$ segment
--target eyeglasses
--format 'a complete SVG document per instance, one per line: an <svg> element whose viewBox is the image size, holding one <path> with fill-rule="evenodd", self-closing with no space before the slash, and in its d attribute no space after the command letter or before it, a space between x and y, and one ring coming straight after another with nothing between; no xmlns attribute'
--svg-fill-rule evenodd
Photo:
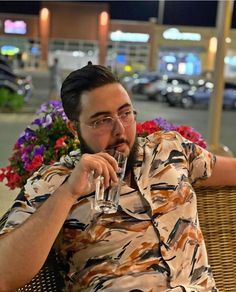
<svg viewBox="0 0 236 292"><path fill-rule="evenodd" d="M100 118L89 124L84 123L86 126L91 128L99 132L100 133L104 133L113 129L114 129L114 126L118 119L122 124L125 128L126 128L132 125L136 119L137 112L133 110L127 110L129 111L125 111L113 117L111 116L107 116ZM82 123L84 122L79 122Z"/></svg>

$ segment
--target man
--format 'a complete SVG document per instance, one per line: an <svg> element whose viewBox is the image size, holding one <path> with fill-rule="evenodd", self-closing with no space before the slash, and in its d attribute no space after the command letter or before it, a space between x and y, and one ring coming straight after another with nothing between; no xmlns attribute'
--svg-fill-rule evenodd
<svg viewBox="0 0 236 292"><path fill-rule="evenodd" d="M23 190L23 196L16 201L12 208L0 238L0 291L10 291L22 286L33 278L42 266L52 248L56 250L60 261L61 271L65 278L65 291L212 291L216 291L215 284L207 259L205 245L198 222L196 206L196 196L191 184L204 179L204 185L236 185L236 159L216 157L174 132L157 132L145 138L136 138L136 129L135 112L131 101L126 91L109 70L101 66L90 64L74 72L67 77L62 86L61 95L64 109L70 121L67 125L75 135L80 137L82 157L78 159L76 152L61 159L55 166L44 166L29 180ZM108 149L115 149L129 156L124 185L122 185L118 211L114 214L96 213L92 207L94 199L94 185L90 179L92 170L96 176L103 175L106 187L111 180L117 182L116 172L118 167L115 159L105 152ZM225 175L219 175L223 170Z"/></svg>
<svg viewBox="0 0 236 292"><path fill-rule="evenodd" d="M49 100L58 100L60 95L61 80L60 73L59 64L59 60L56 58L54 58L53 63L50 67L49 69L50 75L50 85Z"/></svg>

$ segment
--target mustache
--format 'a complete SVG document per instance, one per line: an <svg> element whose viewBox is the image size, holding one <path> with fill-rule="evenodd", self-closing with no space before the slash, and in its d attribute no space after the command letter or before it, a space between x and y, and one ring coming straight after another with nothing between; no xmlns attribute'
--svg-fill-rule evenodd
<svg viewBox="0 0 236 292"><path fill-rule="evenodd" d="M123 143L128 145L128 143L129 145L128 140L121 138L119 139L118 139L112 144L107 147L107 149L112 149L116 147L117 145L122 144L123 144Z"/></svg>

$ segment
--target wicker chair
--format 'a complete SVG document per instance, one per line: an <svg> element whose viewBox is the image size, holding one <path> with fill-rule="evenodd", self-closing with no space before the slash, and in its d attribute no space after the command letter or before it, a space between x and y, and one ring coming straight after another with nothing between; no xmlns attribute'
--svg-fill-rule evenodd
<svg viewBox="0 0 236 292"><path fill-rule="evenodd" d="M208 252L209 261L212 267L213 272L218 288L220 292L231 292L236 291L236 187L227 187L222 188L197 188L198 206L199 219L206 243ZM57 269L58 267L55 257L50 255L44 266L31 282L22 288L16 291L21 292L26 291L31 292L58 292L62 291L63 281L59 274Z"/></svg>
<svg viewBox="0 0 236 292"><path fill-rule="evenodd" d="M207 248L209 261L210 262L217 285L220 292L232 292L236 291L236 187L225 187L223 188L201 188L197 189L198 207L198 211L202 232L203 232Z"/></svg>

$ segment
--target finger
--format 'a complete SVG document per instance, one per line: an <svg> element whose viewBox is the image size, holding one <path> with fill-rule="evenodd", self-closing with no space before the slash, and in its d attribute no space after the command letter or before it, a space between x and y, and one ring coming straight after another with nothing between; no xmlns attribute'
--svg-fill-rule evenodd
<svg viewBox="0 0 236 292"><path fill-rule="evenodd" d="M101 152L97 154L101 157L102 157L107 160L114 169L116 173L118 170L118 164L115 158L108 153L104 152Z"/></svg>
<svg viewBox="0 0 236 292"><path fill-rule="evenodd" d="M115 183L119 182L118 181L117 173L118 169L118 167L117 162L115 159L115 163L117 167L115 170L112 164L111 166L111 164L109 160L108 162L105 158L104 160L100 162L102 163L104 162L103 166L105 182L110 184L110 180L111 180ZM111 158L113 158L112 156ZM108 174L107 172L108 170Z"/></svg>
<svg viewBox="0 0 236 292"><path fill-rule="evenodd" d="M104 180L104 185L106 188L111 184L111 180L115 183L119 182L118 181L118 178L116 173L112 166L111 165L107 160L100 157L100 158L97 159L96 164L97 162L95 173L96 171L96 177L100 176L99 175L103 176Z"/></svg>
<svg viewBox="0 0 236 292"><path fill-rule="evenodd" d="M80 160L84 167L84 170L88 172L89 175L92 171L94 174L93 176L95 180L99 175L100 175L104 176L105 184L109 185L109 183L110 179L116 183L118 180L115 169L114 168L114 164L116 167L117 163L115 159L113 162L113 157L112 157L108 154L104 155L100 155L101 153L98 154L88 155L89 154L83 155L83 159Z"/></svg>

